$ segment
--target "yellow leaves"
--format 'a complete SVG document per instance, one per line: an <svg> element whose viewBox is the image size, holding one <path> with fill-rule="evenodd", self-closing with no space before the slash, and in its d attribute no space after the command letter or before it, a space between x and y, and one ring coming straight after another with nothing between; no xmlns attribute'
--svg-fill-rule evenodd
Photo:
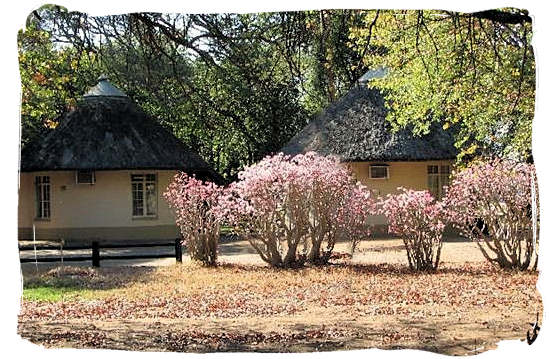
<svg viewBox="0 0 550 359"><path fill-rule="evenodd" d="M464 154L473 154L476 150L478 146L475 144L467 148L464 152Z"/></svg>
<svg viewBox="0 0 550 359"><path fill-rule="evenodd" d="M58 126L58 122L50 119L49 119L45 121L45 126L50 129L54 129Z"/></svg>

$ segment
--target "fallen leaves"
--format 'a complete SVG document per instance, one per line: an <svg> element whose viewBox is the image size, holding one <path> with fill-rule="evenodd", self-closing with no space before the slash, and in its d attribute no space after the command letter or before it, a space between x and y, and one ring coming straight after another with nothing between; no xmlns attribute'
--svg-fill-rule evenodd
<svg viewBox="0 0 550 359"><path fill-rule="evenodd" d="M291 333L285 332L276 332L272 331L264 333L260 332L248 332L244 333L233 331L210 333L198 330L178 331L165 333L154 339L171 351L191 351L195 350L208 351L219 351L234 350L243 345L251 345L255 346L262 345L266 346L274 344L278 344L284 347L290 347L295 345L300 342L307 342L316 341L320 344L332 341L332 345L338 346L338 342L344 338L353 336L357 334L348 330L338 329L334 329L327 330L321 330L317 329Z"/></svg>
<svg viewBox="0 0 550 359"><path fill-rule="evenodd" d="M422 323L422 328L431 328L444 320L459 326L473 323L480 328L489 328L490 335L496 338L496 330L506 333L524 333L524 328L515 319L520 312L529 318L542 309L541 299L536 289L537 273L505 271L483 264L444 264L436 273L419 273L410 271L406 266L394 264L356 265L340 263L336 265L286 270L255 266L227 265L211 268L184 265L160 268L70 268L50 271L32 278L26 278L26 285L59 287L68 286L86 289L89 296L57 301L23 300L19 318L24 337L48 346L63 346L146 349L178 351L237 351L255 349L262 350L293 351L299 346L305 351L347 348L350 341L368 340L376 345L391 348L420 345L430 350L432 343L443 339L432 337L433 331L414 327L413 323ZM212 321L265 321L267 328L276 328L275 323L297 317L331 315L317 318L330 326L302 326L303 330L286 331L235 329L206 330L200 326L176 329L164 323L171 320ZM91 323L95 321L117 323L149 322L151 327L141 334L133 334L133 326L126 328L125 337L113 341L110 332L93 327L73 328L68 324L60 330L52 331L50 325L61 323ZM356 326L373 319L377 321L406 321L406 330L385 326L373 332ZM471 313L496 313L494 317L480 318Z"/></svg>
<svg viewBox="0 0 550 359"><path fill-rule="evenodd" d="M341 307L343 311L360 315L405 314L420 317L436 314L429 311L430 306L436 305L457 313L473 308L502 308L504 314L508 308L525 308L540 304L540 297L536 290L537 273L527 272L509 272L482 265L443 266L437 273L415 273L400 265L344 265L283 271L266 268L251 267L246 270L239 266L231 266L214 268L169 268L146 274L147 281L137 271L134 280L130 273L122 271L122 275L112 270L76 270L66 273L52 272L43 276L42 280L46 285L57 279L67 280L67 276L85 288L109 288L109 296L100 295L94 300L79 299L56 302L31 301L23 300L20 320L99 319L179 318L229 318L245 316L265 316L288 315L318 307L322 308Z"/></svg>

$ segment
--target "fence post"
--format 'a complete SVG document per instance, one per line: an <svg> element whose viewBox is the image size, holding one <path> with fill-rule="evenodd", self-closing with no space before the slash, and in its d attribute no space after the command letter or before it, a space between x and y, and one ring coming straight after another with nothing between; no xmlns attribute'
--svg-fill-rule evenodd
<svg viewBox="0 0 550 359"><path fill-rule="evenodd" d="M181 239L179 238L175 240L175 257L177 262L182 262L182 248Z"/></svg>
<svg viewBox="0 0 550 359"><path fill-rule="evenodd" d="M97 241L93 241L92 244L92 266L95 267L100 267L100 251L99 242Z"/></svg>

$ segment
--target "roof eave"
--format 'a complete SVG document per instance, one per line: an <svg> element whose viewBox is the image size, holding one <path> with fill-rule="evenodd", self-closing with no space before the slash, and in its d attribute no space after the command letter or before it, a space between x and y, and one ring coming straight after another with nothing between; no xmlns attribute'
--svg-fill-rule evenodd
<svg viewBox="0 0 550 359"><path fill-rule="evenodd" d="M347 159L340 160L345 163L354 162L419 162L442 161L450 160L451 161L456 160L456 156L451 157L444 157L424 158L420 159L414 158L369 158Z"/></svg>

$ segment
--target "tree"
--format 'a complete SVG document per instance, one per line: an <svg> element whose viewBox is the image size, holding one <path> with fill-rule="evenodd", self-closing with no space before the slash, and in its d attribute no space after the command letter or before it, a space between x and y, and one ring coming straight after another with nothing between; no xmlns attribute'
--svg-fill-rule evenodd
<svg viewBox="0 0 550 359"><path fill-rule="evenodd" d="M461 13L445 11L382 11L370 12L362 25L356 28L352 36L366 48L364 59L369 67L386 66L390 73L384 78L372 81L372 85L380 88L385 94L390 111L388 118L396 128L411 125L418 134L429 132L431 122L436 122L439 126L456 131L456 145L461 151L459 158L476 153L482 153L528 159L531 153L531 135L535 94L535 62L531 40L532 32L531 19L526 11L514 9L501 9L472 13Z"/></svg>
<svg viewBox="0 0 550 359"><path fill-rule="evenodd" d="M95 54L81 53L72 48L59 48L54 46L48 33L31 25L24 31L19 31L18 38L20 73L22 84L22 92L21 115L22 130L21 147L25 147L32 139L43 135L49 130L55 127L60 119L76 102L78 98L87 88L91 79L97 78L96 61Z"/></svg>
<svg viewBox="0 0 550 359"><path fill-rule="evenodd" d="M169 14L147 13L93 17L80 12L70 12L59 6L46 5L30 14L28 24L48 34L52 46L70 49L76 53L93 54L96 65L153 117L169 128L182 140L200 154L228 179L234 179L239 170L271 153L276 152L322 108L341 94L360 76L363 69L361 58L347 43L350 25L358 23L357 11L338 11L243 14Z"/></svg>

